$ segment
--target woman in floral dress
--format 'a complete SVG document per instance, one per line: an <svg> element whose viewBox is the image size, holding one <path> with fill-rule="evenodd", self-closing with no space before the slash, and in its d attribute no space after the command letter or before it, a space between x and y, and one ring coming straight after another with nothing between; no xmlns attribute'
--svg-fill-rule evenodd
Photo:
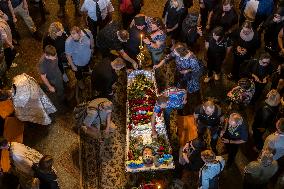
<svg viewBox="0 0 284 189"><path fill-rule="evenodd" d="M158 65L154 65L153 69L157 69L160 67L165 63L169 62L170 59L175 59L176 65L176 75L175 79L177 87L181 88L185 88L190 93L194 93L200 90L200 76L201 78L203 68L199 61L194 54L183 45L181 44L177 44L172 52L163 59Z"/></svg>
<svg viewBox="0 0 284 189"><path fill-rule="evenodd" d="M202 64L199 61L196 57L188 48L181 44L176 44L172 52L163 59L158 65L154 65L153 69L157 69L161 67L165 63L169 62L170 59L175 59L176 66L176 70L175 79L176 87L186 89L190 96L188 99L188 104L191 104L193 108L192 102L199 104L200 99L195 99L195 96L199 98L200 82L200 77L202 76L203 68ZM192 107L190 111L192 113L193 109ZM187 109L189 108L184 108Z"/></svg>

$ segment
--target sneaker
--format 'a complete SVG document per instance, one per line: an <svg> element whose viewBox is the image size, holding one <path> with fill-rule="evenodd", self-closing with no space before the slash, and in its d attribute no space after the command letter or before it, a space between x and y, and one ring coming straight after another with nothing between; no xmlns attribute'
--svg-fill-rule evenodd
<svg viewBox="0 0 284 189"><path fill-rule="evenodd" d="M214 80L218 81L220 78L220 74L214 74Z"/></svg>
<svg viewBox="0 0 284 189"><path fill-rule="evenodd" d="M204 79L204 82L207 83L211 80L211 77L206 76Z"/></svg>
<svg viewBox="0 0 284 189"><path fill-rule="evenodd" d="M13 62L11 65L11 68L14 68L18 66L17 64Z"/></svg>

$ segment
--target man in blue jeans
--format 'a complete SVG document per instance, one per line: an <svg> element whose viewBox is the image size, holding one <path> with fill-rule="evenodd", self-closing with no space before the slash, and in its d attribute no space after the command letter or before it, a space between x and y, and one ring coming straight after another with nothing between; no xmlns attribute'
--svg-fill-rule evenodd
<svg viewBox="0 0 284 189"><path fill-rule="evenodd" d="M75 74L76 79L79 81L79 85L80 88L84 88L82 83L80 82L83 78L83 72L87 72L89 71L89 67L88 66L92 56L94 45L94 40L92 34L90 30L84 29L83 30L76 26L74 26L71 30L71 34L67 39L65 43L65 51L68 62Z"/></svg>

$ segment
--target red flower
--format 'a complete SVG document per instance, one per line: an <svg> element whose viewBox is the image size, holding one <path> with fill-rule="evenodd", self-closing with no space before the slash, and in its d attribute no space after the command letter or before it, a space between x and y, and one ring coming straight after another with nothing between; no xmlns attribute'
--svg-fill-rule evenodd
<svg viewBox="0 0 284 189"><path fill-rule="evenodd" d="M166 149L162 146L160 146L159 149L159 151L164 151Z"/></svg>

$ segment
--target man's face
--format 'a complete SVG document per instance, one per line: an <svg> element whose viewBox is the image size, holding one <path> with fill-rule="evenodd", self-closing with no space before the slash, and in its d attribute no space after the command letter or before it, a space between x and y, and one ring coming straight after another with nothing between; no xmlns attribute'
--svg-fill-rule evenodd
<svg viewBox="0 0 284 189"><path fill-rule="evenodd" d="M177 0L173 0L171 1L174 8L177 8L178 7L178 3Z"/></svg>
<svg viewBox="0 0 284 189"><path fill-rule="evenodd" d="M229 4L225 5L223 5L223 11L225 12L229 12L231 10L232 6Z"/></svg>
<svg viewBox="0 0 284 189"><path fill-rule="evenodd" d="M45 55L46 58L50 60L56 60L57 59L57 55L54 56L50 55Z"/></svg>
<svg viewBox="0 0 284 189"><path fill-rule="evenodd" d="M80 34L75 31L72 31L71 34L72 39L75 41L79 41L81 36L80 35Z"/></svg>
<svg viewBox="0 0 284 189"><path fill-rule="evenodd" d="M265 59L267 58L260 60L259 63L261 66L266 66L270 64L270 59Z"/></svg>
<svg viewBox="0 0 284 189"><path fill-rule="evenodd" d="M243 29L242 29L244 34L247 35L248 35L253 31L249 28L244 27Z"/></svg>
<svg viewBox="0 0 284 189"><path fill-rule="evenodd" d="M237 125L237 123L234 119L230 118L229 119L229 125L233 126L234 127L238 126Z"/></svg>

